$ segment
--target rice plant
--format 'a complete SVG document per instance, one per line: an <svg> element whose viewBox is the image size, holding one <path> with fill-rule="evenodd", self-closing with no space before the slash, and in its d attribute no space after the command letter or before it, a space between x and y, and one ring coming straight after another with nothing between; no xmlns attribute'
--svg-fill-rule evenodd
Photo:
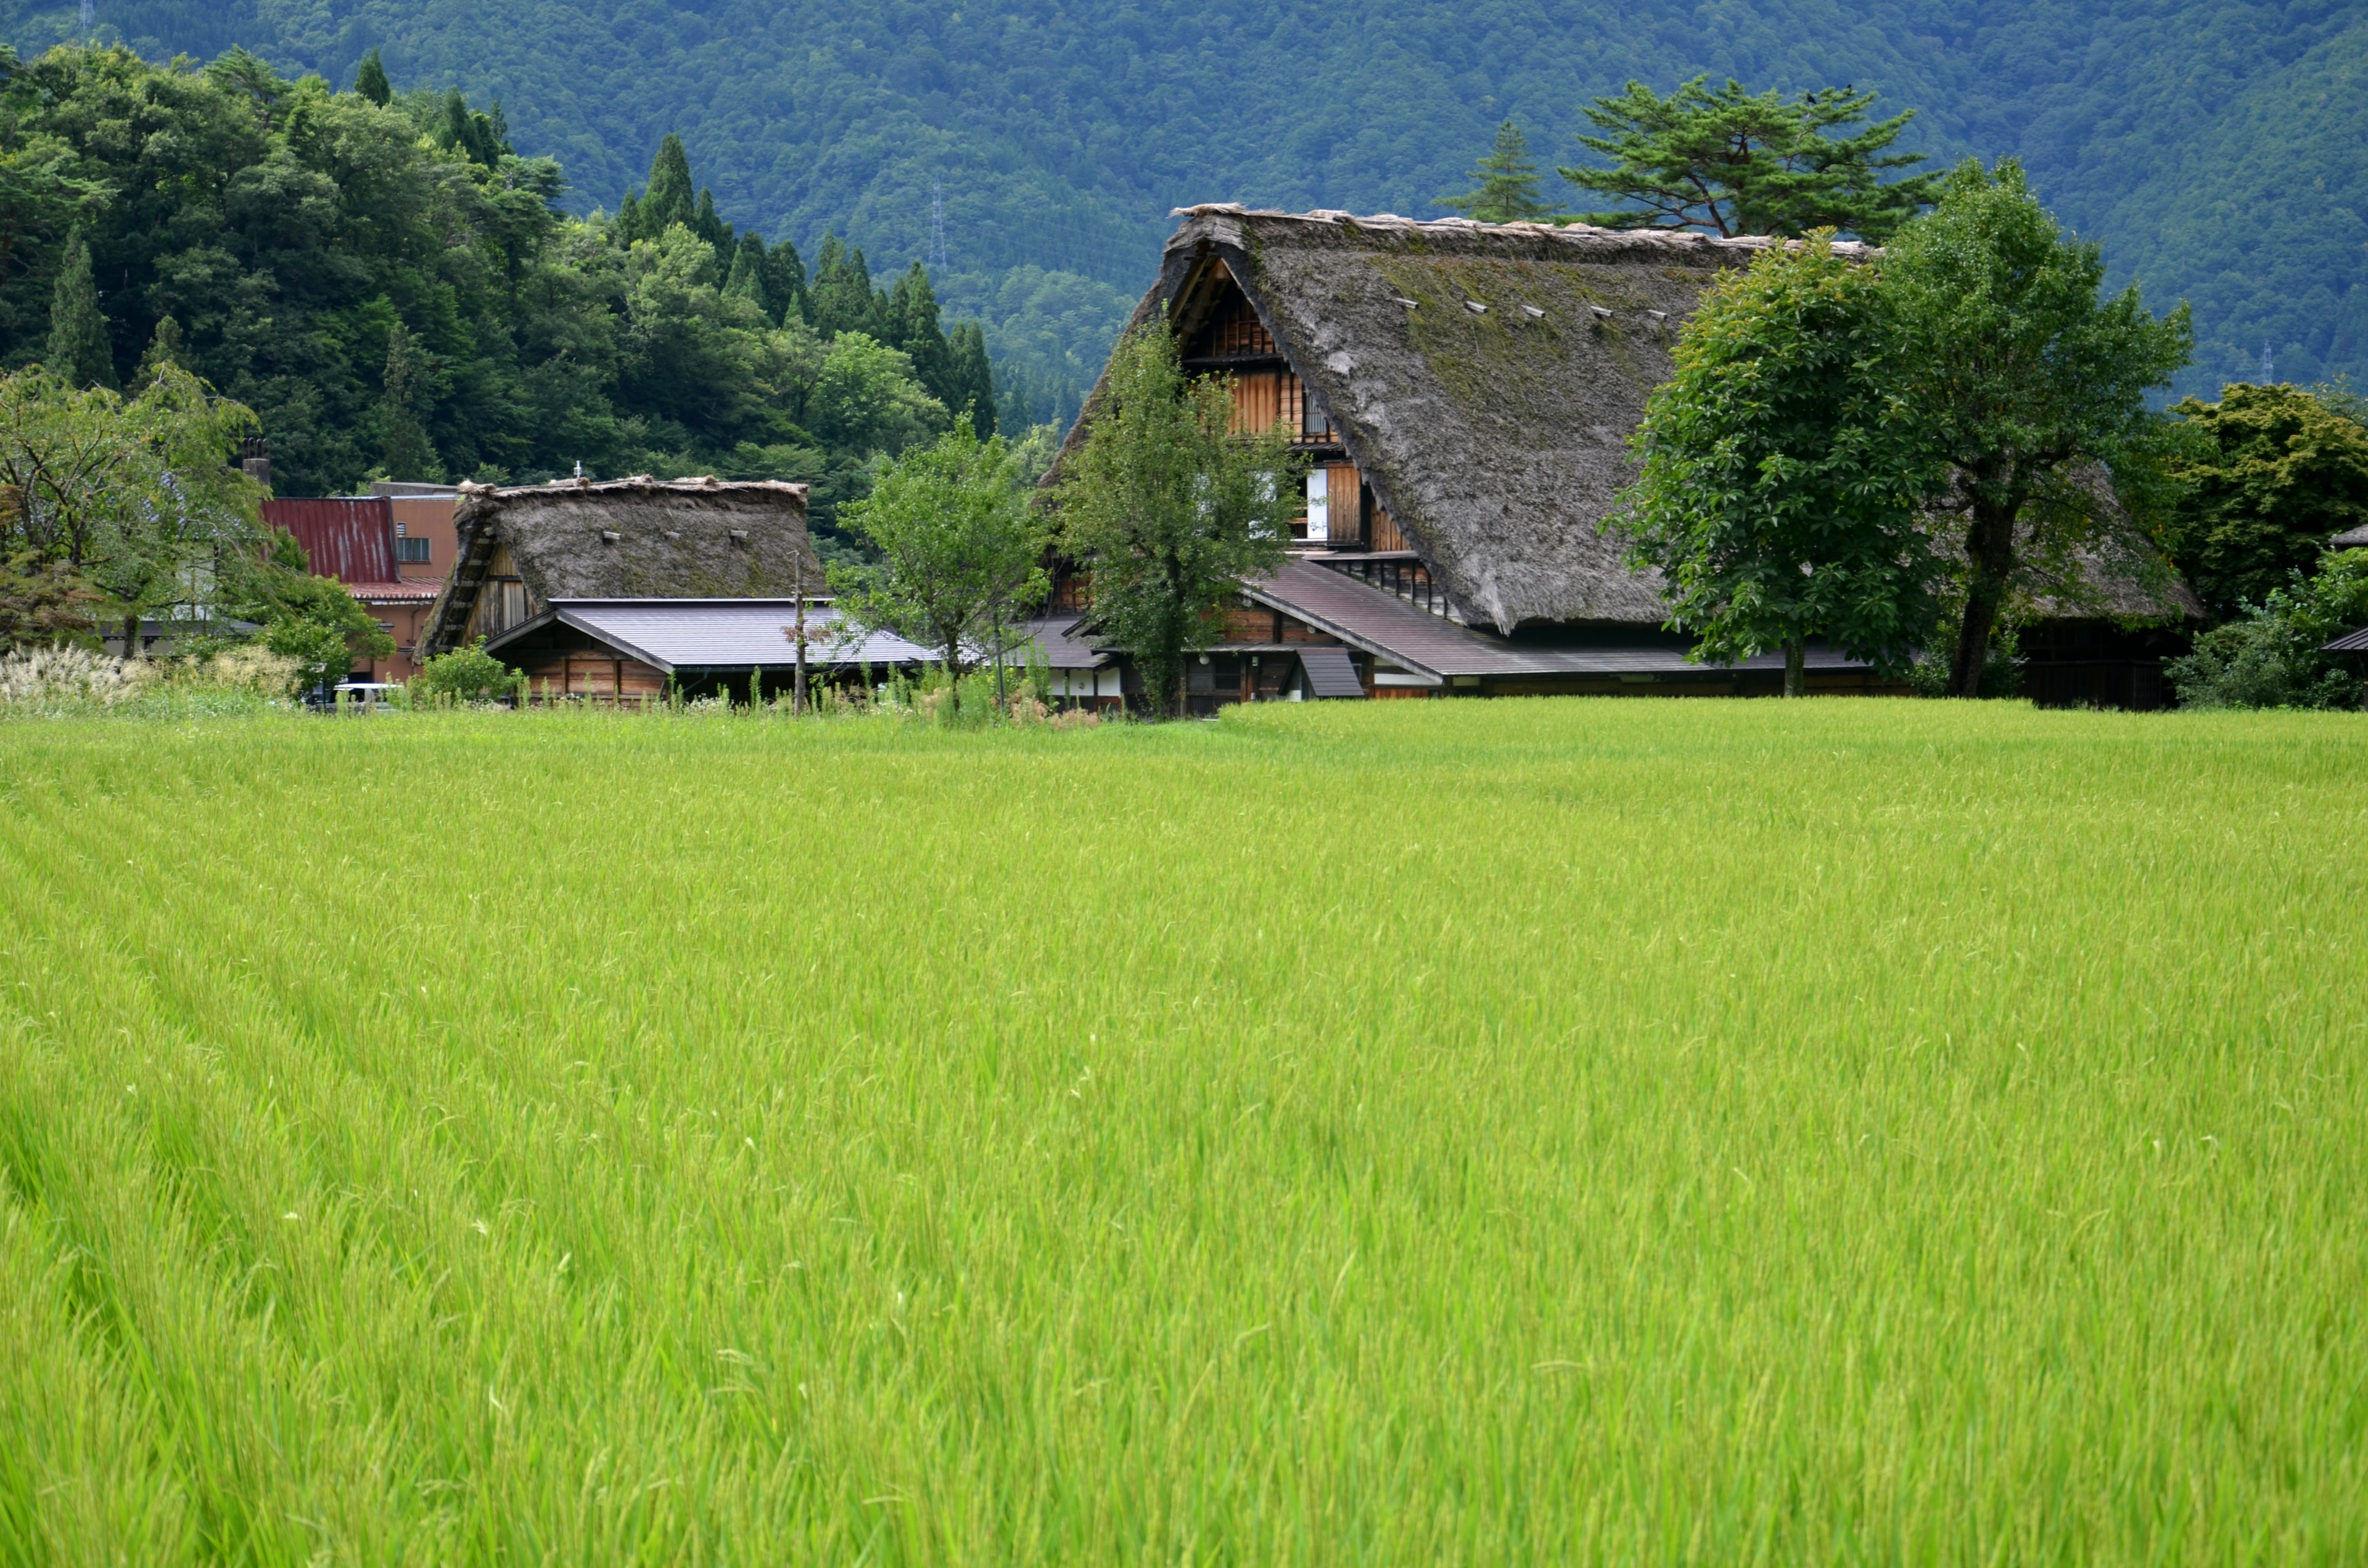
<svg viewBox="0 0 2368 1568"><path fill-rule="evenodd" d="M2334 714L2099 715L1980 703L1553 701L1259 707L1209 724L975 731L884 722L489 713L31 722L0 727L0 1562L2356 1562L2368 1558L2368 1138L2360 971L2368 729Z"/></svg>

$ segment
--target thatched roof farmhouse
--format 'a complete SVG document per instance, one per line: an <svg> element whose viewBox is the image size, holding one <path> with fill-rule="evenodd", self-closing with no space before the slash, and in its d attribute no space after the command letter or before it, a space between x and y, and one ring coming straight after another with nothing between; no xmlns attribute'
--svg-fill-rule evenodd
<svg viewBox="0 0 2368 1568"><path fill-rule="evenodd" d="M1655 388L1670 376L1677 332L1714 279L1776 241L1664 232L1249 210L1221 203L1185 209L1134 322L1167 312L1190 371L1231 376L1241 428L1287 422L1312 467L1308 511L1284 573L1252 588L1250 605L1281 619L1212 653L1211 701L1313 691L1304 670L1281 678L1256 651L1274 640L1314 636L1352 651L1367 692L1775 689L1778 659L1723 670L1685 664L1683 640L1668 633L1657 574L1630 571L1602 525L1634 472L1627 444ZM1812 689L1873 689L1871 671L1813 648ZM2177 595L2115 584L2112 610L2181 613ZM1094 415L1091 398L1069 442L1082 442Z"/></svg>
<svg viewBox="0 0 2368 1568"><path fill-rule="evenodd" d="M806 486L780 482L722 482L710 478L662 481L638 476L616 481L564 480L542 485L500 488L463 484L454 518L458 540L456 558L420 639L423 655L445 653L480 637L494 637L544 613L555 600L715 600L780 598L824 593L825 574L806 533Z"/></svg>

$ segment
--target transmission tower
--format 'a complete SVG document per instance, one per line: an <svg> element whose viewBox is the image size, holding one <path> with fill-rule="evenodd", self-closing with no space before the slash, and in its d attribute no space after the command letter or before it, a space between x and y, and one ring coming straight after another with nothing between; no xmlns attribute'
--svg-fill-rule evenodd
<svg viewBox="0 0 2368 1568"><path fill-rule="evenodd" d="M80 8L80 25L82 32L86 36L93 30L95 24L95 0L81 0Z"/></svg>
<svg viewBox="0 0 2368 1568"><path fill-rule="evenodd" d="M947 267L947 255L944 224L941 180L935 180L933 184L931 222L931 237L928 264L932 270L942 273ZM91 0L84 0L86 6Z"/></svg>

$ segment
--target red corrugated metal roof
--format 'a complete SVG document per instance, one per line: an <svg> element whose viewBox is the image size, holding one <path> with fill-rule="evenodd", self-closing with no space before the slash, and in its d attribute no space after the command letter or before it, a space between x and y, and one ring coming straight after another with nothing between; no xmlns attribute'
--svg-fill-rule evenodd
<svg viewBox="0 0 2368 1568"><path fill-rule="evenodd" d="M386 497L275 498L263 502L265 521L293 535L305 551L312 573L350 585L392 583L399 579L393 541L393 513Z"/></svg>

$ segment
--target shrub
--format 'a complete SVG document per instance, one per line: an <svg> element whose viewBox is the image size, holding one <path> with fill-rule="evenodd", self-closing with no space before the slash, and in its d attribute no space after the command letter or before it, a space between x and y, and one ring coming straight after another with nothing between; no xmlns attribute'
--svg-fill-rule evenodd
<svg viewBox="0 0 2368 1568"><path fill-rule="evenodd" d="M461 701L487 700L514 688L517 677L504 663L484 652L482 641L426 661L413 683L421 696Z"/></svg>
<svg viewBox="0 0 2368 1568"><path fill-rule="evenodd" d="M2362 705L2361 679L2319 648L2326 642L2368 622L2368 550L2329 553L2311 577L2294 571L2290 586L2272 590L2260 606L2248 606L2246 618L2226 623L2201 635L2192 654L2166 665L2165 673L2182 706L2203 709L2245 708L2355 709Z"/></svg>
<svg viewBox="0 0 2368 1568"><path fill-rule="evenodd" d="M289 617L274 620L265 631L261 642L270 653L294 662L302 685L308 688L345 677L351 667L352 653L345 632L336 626L314 619Z"/></svg>

